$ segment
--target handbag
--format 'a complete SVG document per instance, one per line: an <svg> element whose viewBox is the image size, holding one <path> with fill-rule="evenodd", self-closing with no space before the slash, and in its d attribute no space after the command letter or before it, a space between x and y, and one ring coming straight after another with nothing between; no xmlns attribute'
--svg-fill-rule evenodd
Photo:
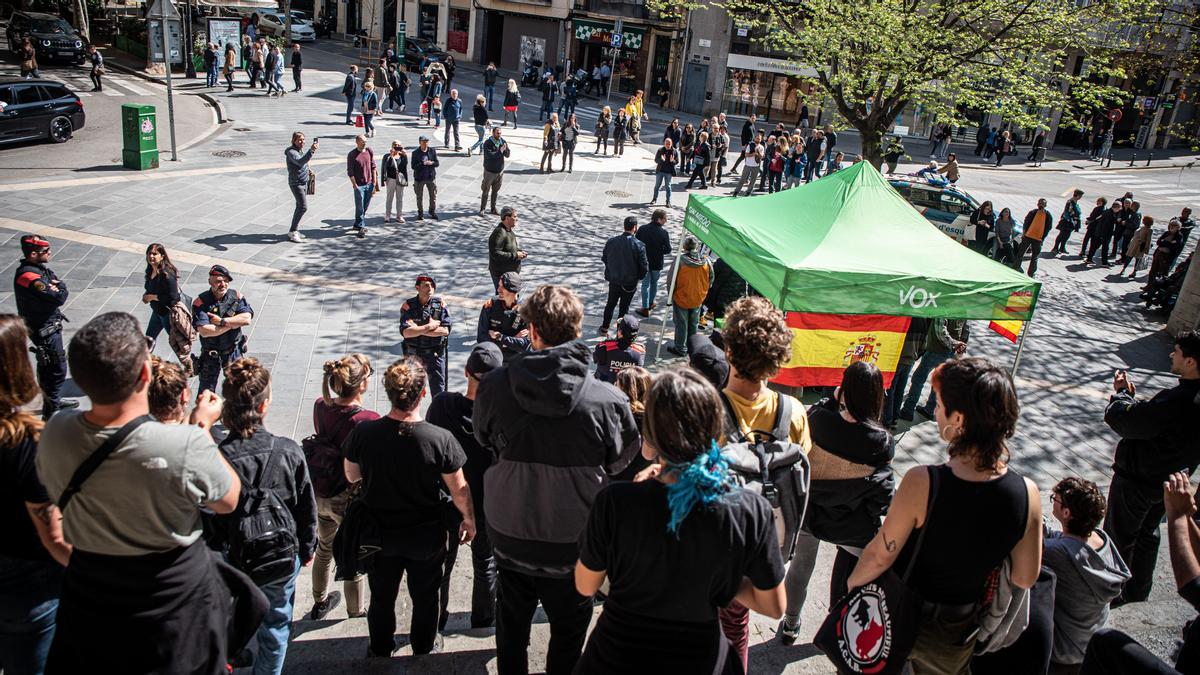
<svg viewBox="0 0 1200 675"><path fill-rule="evenodd" d="M309 169L308 176L308 180L306 188L306 194L311 196L316 194L316 185L317 181L315 172Z"/></svg>
<svg viewBox="0 0 1200 675"><path fill-rule="evenodd" d="M934 466L928 472L930 480L926 517L903 577L890 568L873 581L851 591L833 605L814 638L814 643L830 660L840 673L871 673L875 675L893 675L902 671L917 639L923 601L920 594L910 588L907 583L927 532L938 489L938 472Z"/></svg>

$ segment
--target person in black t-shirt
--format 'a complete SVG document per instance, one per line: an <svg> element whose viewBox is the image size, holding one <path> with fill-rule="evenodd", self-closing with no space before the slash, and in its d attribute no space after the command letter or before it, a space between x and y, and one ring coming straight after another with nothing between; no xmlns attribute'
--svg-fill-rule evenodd
<svg viewBox="0 0 1200 675"><path fill-rule="evenodd" d="M492 627L495 622L495 612L497 569L491 543L487 536L486 523L483 507L483 474L495 462L495 454L491 449L481 446L473 434L472 417L475 397L479 381L485 375L503 364L503 354L499 346L492 342L477 343L468 358L465 370L467 389L465 394L447 391L437 395L432 400L426 414L427 421L451 432L465 452L466 460L463 470L471 494L476 521L476 536L471 545L473 578L471 628ZM443 574L439 624L439 629L445 628L450 580L458 551L457 526L450 528L448 540L448 552ZM451 518L453 524L458 518Z"/></svg>
<svg viewBox="0 0 1200 675"><path fill-rule="evenodd" d="M412 605L410 644L414 654L427 654L439 649L439 591L447 552L443 518L447 503L452 500L463 518L458 530L460 545L472 541L476 530L470 493L462 469L467 460L462 448L451 432L423 421L418 407L426 391L426 372L419 359L408 356L392 364L385 373L383 384L392 407L387 417L358 424L344 443L346 478L352 483L363 482L360 499L383 536L384 546L377 554L367 578L372 597L367 617L370 639L367 656L388 657L395 651L395 602L403 575L407 572Z"/></svg>
<svg viewBox="0 0 1200 675"><path fill-rule="evenodd" d="M582 595L595 595L607 576L611 584L606 603L574 672L578 674L653 671L742 673L742 662L735 650L724 650L717 610L735 600L760 613L777 618L784 612L783 561L776 540L774 517L767 500L736 486L713 440L721 434L724 417L717 391L696 372L682 370L660 373L647 395L643 455L665 466L655 479L637 483L613 483L598 494L580 541L580 557L575 569L575 586Z"/></svg>

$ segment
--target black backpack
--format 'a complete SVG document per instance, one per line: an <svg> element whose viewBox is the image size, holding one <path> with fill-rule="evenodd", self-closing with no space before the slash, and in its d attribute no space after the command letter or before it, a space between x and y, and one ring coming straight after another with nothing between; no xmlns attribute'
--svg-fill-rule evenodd
<svg viewBox="0 0 1200 675"><path fill-rule="evenodd" d="M327 436L319 431L302 440L301 444L306 460L312 484L318 497L329 499L341 494L349 487L345 477L342 449L334 442L343 429L362 408L357 406L349 415L341 420Z"/></svg>
<svg viewBox="0 0 1200 675"><path fill-rule="evenodd" d="M792 559L807 505L810 483L810 465L803 446L790 441L792 398L776 393L779 399L772 432L754 431L749 438L743 433L735 411L727 396L723 392L721 396L726 412L727 420L726 444L720 451L742 487L767 499L775 515L775 525L784 561Z"/></svg>
<svg viewBox="0 0 1200 675"><path fill-rule="evenodd" d="M299 550L295 521L286 505L274 489L274 482L267 478L276 473L281 463L279 452L275 448L277 438L272 440L270 454L254 484L245 492L240 515L233 517L228 533L228 559L230 563L247 574L259 587L292 575Z"/></svg>

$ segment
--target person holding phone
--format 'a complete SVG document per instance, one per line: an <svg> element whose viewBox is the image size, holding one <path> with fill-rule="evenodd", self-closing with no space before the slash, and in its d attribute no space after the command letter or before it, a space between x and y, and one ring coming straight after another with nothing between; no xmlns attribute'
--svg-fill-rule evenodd
<svg viewBox="0 0 1200 675"><path fill-rule="evenodd" d="M287 165L289 186L296 203L292 218L291 226L287 236L289 241L297 244L305 238L298 230L299 222L307 210L307 196L310 178L309 162L318 147L319 139L315 138L307 152L304 151L305 137L302 132L293 132L291 145L285 150L285 160Z"/></svg>
<svg viewBox="0 0 1200 675"><path fill-rule="evenodd" d="M1170 357L1170 372L1179 378L1177 386L1160 392L1148 400L1138 400L1133 382L1125 370L1117 370L1113 379L1113 392L1103 419L1120 437L1114 452L1113 474L1108 497L1109 508L1103 526L1133 574L1112 606L1146 600L1151 589L1159 548L1159 526L1164 514L1162 485L1172 473L1183 470L1189 477L1200 463L1200 417L1195 400L1200 391L1200 331L1192 330L1177 335Z"/></svg>

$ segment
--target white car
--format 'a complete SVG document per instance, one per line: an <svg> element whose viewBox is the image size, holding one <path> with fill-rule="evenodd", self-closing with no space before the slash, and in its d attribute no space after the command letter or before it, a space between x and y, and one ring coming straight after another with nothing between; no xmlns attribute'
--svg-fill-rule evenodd
<svg viewBox="0 0 1200 675"><path fill-rule="evenodd" d="M275 13L266 13L259 16L258 28L260 32L267 35L283 35L286 21L284 15ZM312 26L299 20L293 15L290 38L292 42L315 41L315 31Z"/></svg>

